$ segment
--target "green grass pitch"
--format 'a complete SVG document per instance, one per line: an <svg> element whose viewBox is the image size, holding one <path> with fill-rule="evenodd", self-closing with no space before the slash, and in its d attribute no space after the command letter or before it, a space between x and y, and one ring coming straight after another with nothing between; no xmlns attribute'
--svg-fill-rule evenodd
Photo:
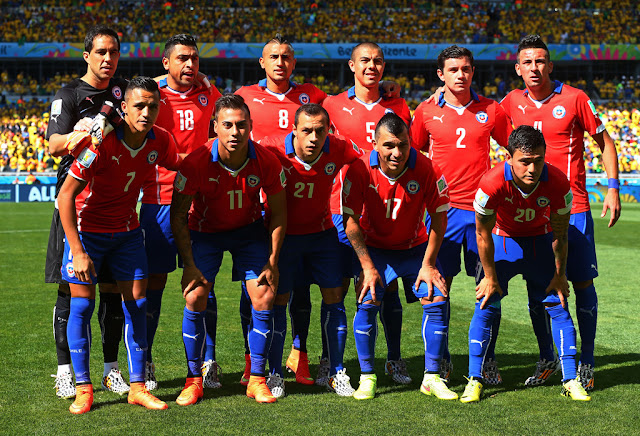
<svg viewBox="0 0 640 436"><path fill-rule="evenodd" d="M546 386L524 389L523 382L532 373L538 352L527 311L523 282L517 278L511 281L510 294L505 300L497 354L504 384L488 388L481 403L467 405L428 398L418 391L423 367L423 346L420 334L421 310L419 304L405 305L402 350L414 382L408 386L396 386L384 375L385 339L380 327L376 365L379 381L378 397L371 401L359 402L351 398L341 398L318 387L298 386L287 376L287 397L272 405L260 405L245 397L243 387L238 383L244 363L238 310L239 285L230 281L230 262L226 258L216 284L219 309L217 357L223 369L223 389L205 391L204 401L186 409L174 403L187 375L181 336L182 302L178 272L171 274L164 295L162 314L154 348L159 385L158 396L169 403L169 410L156 412L127 404L125 397L101 391L102 357L98 323L93 315L92 375L96 394L92 412L82 416L73 416L67 411L71 400L58 400L49 374L55 373L56 361L51 322L57 287L43 284L44 259L53 204L0 204L0 433L5 434L178 434L445 434L450 435L505 434L639 434L640 411L640 322L638 296L640 253L640 205L625 203L620 223L607 230L608 219L599 218L601 205L593 205L600 275L596 282L599 298L599 323L596 347L596 387L591 403L579 403L560 396L560 378L556 374ZM450 340L454 366L451 388L460 394L464 390L467 364L467 332L473 309L474 287L472 279L458 276L453 283ZM314 287L309 353L314 374L320 349L319 324L319 291ZM357 388L359 369L350 325L345 360L348 373ZM119 364L127 379L126 351L121 343ZM351 290L346 302L349 321L354 313L354 295ZM570 310L575 314L573 297Z"/></svg>

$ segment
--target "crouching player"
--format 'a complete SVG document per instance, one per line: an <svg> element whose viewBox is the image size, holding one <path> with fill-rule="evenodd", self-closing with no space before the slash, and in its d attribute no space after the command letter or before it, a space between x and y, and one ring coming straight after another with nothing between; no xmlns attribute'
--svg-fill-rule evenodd
<svg viewBox="0 0 640 436"><path fill-rule="evenodd" d="M446 312L447 286L436 265L436 257L445 233L449 206L448 187L440 170L427 158L411 147L407 126L399 116L390 112L381 118L375 129L374 150L353 163L347 172L343 187L343 204L345 231L359 260L361 266L354 275L359 276L356 288L358 303L353 328L361 370L360 387L354 394L355 399L370 399L375 396L377 381L373 366L377 327L376 317L387 285L397 278L409 279L414 287L413 292L423 305L422 335L425 347L425 372L420 391L425 394L448 400L458 399L457 395L449 389L439 376L439 364L448 332ZM431 217L431 228L428 235L423 220L425 208Z"/></svg>
<svg viewBox="0 0 640 436"><path fill-rule="evenodd" d="M93 401L93 390L89 373L90 321L95 305L96 272L104 261L109 263L123 300L122 305L125 317L125 344L127 349L131 386L128 398L129 404L138 404L150 409L166 409L167 405L149 393L145 386L146 336L146 306L147 264L142 233L136 211L136 204L142 183L155 171L156 164L175 170L181 161L173 138L165 129L153 127L159 111L159 95L157 83L148 77L138 77L129 82L122 105L125 120L115 131L107 135L99 149L95 152L88 148L81 154L71 168L58 197L61 220L66 234L62 273L64 280L69 281L71 292L71 306L67 332L72 361L76 374L77 396L70 408L71 413L78 414L89 412ZM85 199L76 203L76 198L88 184L89 192Z"/></svg>
<svg viewBox="0 0 640 436"><path fill-rule="evenodd" d="M234 277L244 281L252 304L252 323L248 336L251 364L251 374L247 388L247 396L261 403L271 403L277 401L265 383L265 365L273 330L272 308L278 284L278 260L286 229L286 201L284 172L278 158L263 147L249 140L252 125L249 109L241 96L226 94L216 101L214 125L218 138L208 142L185 158L175 179L170 215L172 232L184 265L182 280L183 295L186 301L183 318L182 330L188 369L185 387L175 402L184 406L194 404L203 396L202 353L205 343L207 301L222 261L224 252L229 250L233 259ZM266 236L259 196L261 189L265 192L271 211L269 230ZM193 208L186 217L193 202Z"/></svg>
<svg viewBox="0 0 640 436"><path fill-rule="evenodd" d="M577 375L576 350L576 331L567 307L569 291L566 273L568 230L572 199L569 182L561 170L545 163L546 144L542 133L530 126L520 126L509 136L507 161L493 168L481 180L474 202L476 214L476 231L482 278L476 288L476 305L469 329L469 381L460 400L465 403L479 401L483 389L482 368L489 344L496 333L492 327L494 319L500 316L501 299L507 295L509 279L521 273L529 285L530 295L544 306L551 319L553 338L559 353L563 376L563 395L569 396L574 400L589 401L590 397L583 388Z"/></svg>
<svg viewBox="0 0 640 436"><path fill-rule="evenodd" d="M284 396L282 359L287 320L286 309L290 295L294 290L295 276L305 282L318 284L326 311L326 316L322 327L327 338L330 367L329 388L341 396L351 396L354 391L342 363L347 333L347 322L342 289L342 273L341 258L335 254L340 248L337 231L333 223L329 203L334 179L344 165L354 162L362 153L351 141L329 134L329 115L323 107L317 104L306 104L299 107L295 115L293 131L284 138L264 138L260 143L279 157L287 176L287 233L280 258L280 283L274 307L274 332L269 359L270 375L267 383L275 397ZM266 213L270 216L271 204L267 202Z"/></svg>

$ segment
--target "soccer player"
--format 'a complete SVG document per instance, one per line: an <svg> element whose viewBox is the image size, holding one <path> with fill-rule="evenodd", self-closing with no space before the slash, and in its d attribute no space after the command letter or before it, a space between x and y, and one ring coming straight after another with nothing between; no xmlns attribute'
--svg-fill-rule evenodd
<svg viewBox="0 0 640 436"><path fill-rule="evenodd" d="M356 286L358 303L353 325L356 347L361 368L360 385L353 397L361 400L374 398L378 381L374 369L374 357L377 332L377 315L388 283L400 277L411 281L415 295L423 304L423 320L421 329L425 347L425 372L420 390L427 395L434 395L439 399L450 400L459 398L440 380L439 363L448 329L446 322L447 295L446 284L436 265L436 257L446 229L446 212L449 207L448 186L440 170L426 157L411 147L408 127L398 115L390 113L382 117L376 127L374 135L374 150L353 163L347 172L343 188L343 203L345 231L359 260L360 268L353 272L359 276ZM423 220L425 209L433 220L428 234Z"/></svg>
<svg viewBox="0 0 640 436"><path fill-rule="evenodd" d="M168 74L159 81L160 101L160 109L156 125L164 128L174 135L179 151L183 157L208 141L209 135L209 127L215 106L215 101L220 97L220 93L214 86L200 85L197 80L199 69L199 55L195 37L185 34L178 34L169 38L165 44L162 62ZM155 334L158 326L162 297L168 274L176 269L176 256L177 252L170 226L169 212L173 190L174 172L157 165L155 172L143 187L142 206L140 212L140 219L145 238L145 246L149 267L149 274L147 294L147 340L148 344L146 368L146 383L149 390L156 389L157 383L152 355L152 347ZM207 343L203 370L205 387L218 389L221 385L218 376L218 365L215 361L215 334L217 315L217 304L213 294L207 303Z"/></svg>
<svg viewBox="0 0 640 436"><path fill-rule="evenodd" d="M117 32L105 26L95 26L88 31L85 38L85 49L83 56L87 64L87 72L80 78L72 81L57 92L52 102L50 119L46 136L48 140L50 153L55 156L63 156L59 165L56 189L57 196L75 159L68 151L77 141L73 130L89 130L92 123L83 117L93 118L97 115L105 102L111 102L115 108L120 107L127 81L114 78L120 55L120 44ZM53 214L46 259L45 282L58 284L58 297L54 307L53 328L56 345L58 364L55 387L57 395L62 398L72 398L75 394L67 334L67 327L71 297L69 286L62 278L60 270L63 261L64 233L59 216L58 203ZM117 359L124 321L120 296L110 274L107 261L99 274L100 290L99 319L104 357L103 388L121 394L128 392L129 388L119 371Z"/></svg>
<svg viewBox="0 0 640 436"><path fill-rule="evenodd" d="M264 137L261 144L278 156L287 176L287 230L279 262L280 282L274 306L274 331L269 358L270 372L267 384L276 398L285 395L282 367L282 359L286 327L286 308L295 283L294 276L302 277L304 282L315 283L320 287L325 315L322 327L328 343L330 363L329 387L340 396L351 396L354 392L343 364L343 356L347 333L347 324L342 287L342 259L335 253L339 251L338 235L331 218L329 203L334 179L343 166L356 160L362 154L352 141L329 134L330 123L327 111L319 104L306 104L299 107L295 115L293 131L284 138ZM266 216L270 216L270 204L266 203Z"/></svg>
<svg viewBox="0 0 640 436"><path fill-rule="evenodd" d="M506 147L512 127L504 111L496 101L477 95L471 88L475 68L473 54L468 49L454 45L442 51L438 57L438 76L444 84L436 105L427 101L420 104L415 111L410 131L413 146L419 150L426 152L442 171L450 187L449 192L452 207L448 212L447 230L438 257L443 269L449 293L453 279L461 270L460 253L463 248L465 269L467 276L475 277L475 270L478 259L475 232L475 220L473 208L473 199L480 179L490 168L490 140L492 136L501 146ZM492 348L484 363L485 382L490 385L502 382ZM448 382L452 369L447 340L441 365L441 377Z"/></svg>
<svg viewBox="0 0 640 436"><path fill-rule="evenodd" d="M564 172L570 181L574 199L569 229L569 247L567 275L573 286L576 296L576 313L581 339L581 353L579 363L579 371L582 382L588 391L594 388L594 344L596 332L598 302L593 280L598 274L591 213L586 185L584 158L584 132L588 132L599 146L603 154L603 161L609 180L601 216L611 211L609 227L613 226L619 218L621 209L619 194L618 165L616 148L600 119L593 104L584 92L549 78L553 68L547 46L538 35L530 35L523 38L518 47L515 69L526 85L526 90L515 90L508 94L501 103L514 126L526 125L533 126L544 134L547 145L546 160ZM534 330L538 340L540 356L534 375L526 380L525 384L532 386L544 383L559 367L554 354L552 340L549 330L549 320L539 302L529 299L529 310Z"/></svg>
<svg viewBox="0 0 640 436"><path fill-rule="evenodd" d="M241 96L228 94L220 97L216 103L214 125L218 137L188 155L175 179L171 210L171 228L184 265L182 279L183 295L186 301L183 320L183 337L188 367L185 387L175 402L180 405L195 404L203 395L201 365L205 330L204 319L208 296L211 291L225 251L230 251L234 261L234 277L245 281L252 306L251 330L248 335L251 364L251 372L246 395L261 403L269 403L277 401L265 383L265 365L273 330L272 307L278 285L278 260L286 229L286 202L284 170L276 156L249 139L252 126L249 110ZM261 188L266 195L271 211L268 231L266 236L259 196ZM187 223L187 212L192 208Z"/></svg>
<svg viewBox="0 0 640 436"><path fill-rule="evenodd" d="M70 283L71 297L69 321L67 326L69 346L76 375L77 396L69 411L74 414L81 414L89 411L93 402L93 389L89 375L90 323L95 303L96 272L104 261L108 261L121 296L125 322L125 343L127 350L131 388L128 397L129 404L138 404L150 409L166 409L167 405L149 393L145 386L146 336L146 288L147 264L142 233L136 212L136 204L142 185L158 164L176 170L181 160L172 136L164 129L153 126L158 114L160 100L157 83L151 78L139 76L128 84L121 107L124 114L124 122L105 138L97 153L86 147L72 166L59 194L60 217L65 233L64 264L62 268L63 279ZM78 196L88 185L88 195L78 200Z"/></svg>
<svg viewBox="0 0 640 436"><path fill-rule="evenodd" d="M364 42L353 48L348 64L354 75L354 86L339 95L329 97L322 102L332 120L332 129L335 134L343 135L355 142L360 149L371 152L373 147L375 125L385 113L393 112L400 116L408 126L411 121L411 114L404 99L397 97L383 97L379 86L384 73L385 64L383 51L376 43ZM411 382L405 362L401 357L402 306L398 293L397 281L393 281L385 292L385 296L380 306L380 317L384 328L388 351L385 372L391 375L395 383L406 384ZM341 206L342 183L346 172L345 168L337 173L331 198L331 210L341 243L340 250L343 268L343 294L347 293L352 272L351 263L353 251L344 231ZM328 379L328 365L326 339L323 334L323 349L316 384L326 386ZM326 312L323 305L321 309L321 325L323 325ZM308 311L298 311L297 317L309 316ZM302 293L294 293L292 308L303 304L295 305L295 299ZM300 333L306 343L307 331ZM297 324L308 327L308 320L304 325L301 319Z"/></svg>
<svg viewBox="0 0 640 436"><path fill-rule="evenodd" d="M590 397L581 385L576 362L576 332L566 304L569 291L566 275L568 230L572 200L570 185L562 171L545 162L545 140L541 132L529 126L519 126L509 136L507 160L490 170L481 180L474 201L476 220L478 252L482 266L481 279L476 288L476 305L469 329L469 381L460 400L464 403L480 401L483 387L482 365L490 342L496 333L493 328L494 320L501 313L501 299L508 294L508 280L521 273L528 284L530 299L539 302L552 319L553 337L559 352L563 376L563 395L569 396L574 400L589 401Z"/></svg>

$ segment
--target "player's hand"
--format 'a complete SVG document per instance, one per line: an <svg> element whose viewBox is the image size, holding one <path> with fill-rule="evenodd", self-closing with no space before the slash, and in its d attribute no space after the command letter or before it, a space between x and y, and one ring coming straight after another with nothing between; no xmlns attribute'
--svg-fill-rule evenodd
<svg viewBox="0 0 640 436"><path fill-rule="evenodd" d="M260 275L258 278L258 285L266 285L270 287L273 293L277 295L277 291L279 282L279 271L277 265L273 265L269 262L264 266Z"/></svg>
<svg viewBox="0 0 640 436"><path fill-rule="evenodd" d="M204 87L207 89L211 89L212 86L206 75L201 72L198 72L197 76L195 81L196 87Z"/></svg>
<svg viewBox="0 0 640 436"><path fill-rule="evenodd" d="M198 287L202 285L203 286L208 284L207 280L196 266L184 266L183 273L181 281L181 285L183 290L183 297L186 298L187 294L194 290Z"/></svg>
<svg viewBox="0 0 640 436"><path fill-rule="evenodd" d="M492 295L497 294L502 297L503 292L498 282L490 279L485 276L481 281L476 287L476 300L481 300L481 309L485 308L489 300Z"/></svg>
<svg viewBox="0 0 640 436"><path fill-rule="evenodd" d="M619 190L615 189L609 189L605 197L601 214L601 218L604 218L606 214L608 209L611 211L610 222L609 220L608 228L613 227L618 220L620 216L621 212L621 206L619 194Z"/></svg>
<svg viewBox="0 0 640 436"><path fill-rule="evenodd" d="M74 157L77 158L83 150L91 145L91 135L86 131L73 131L67 135L67 138L64 145L65 149L67 149L68 153Z"/></svg>
<svg viewBox="0 0 640 436"><path fill-rule="evenodd" d="M549 285L545 291L546 295L553 291L557 291L557 293L563 308L567 308L567 298L569 297L570 293L569 285L565 274L559 275L556 272Z"/></svg>
<svg viewBox="0 0 640 436"><path fill-rule="evenodd" d="M444 93L444 87L442 86L438 88L437 88L435 92L426 100L424 101L428 104L432 102L437 105L441 94Z"/></svg>
<svg viewBox="0 0 640 436"><path fill-rule="evenodd" d="M386 98L400 98L401 88L399 84L393 81L383 81L382 84L383 96Z"/></svg>
<svg viewBox="0 0 640 436"><path fill-rule="evenodd" d="M380 288L385 288L381 277L378 272L374 267L370 269L363 269L360 274L358 282L356 288L356 293L358 296L358 303L362 303L368 291L370 291L373 302L377 302L376 293L376 287L378 284Z"/></svg>
<svg viewBox="0 0 640 436"><path fill-rule="evenodd" d="M417 292L422 282L426 284L428 288L428 293L427 300L433 301L434 291L434 286L438 288L442 293L444 297L448 297L448 292L446 282L436 267L428 266L422 266L419 272L414 287L415 291Z"/></svg>
<svg viewBox="0 0 640 436"><path fill-rule="evenodd" d="M93 146L97 148L100 146L107 134L111 132L114 128L111 124L103 114L98 114L93 121L93 123L89 132L91 136Z"/></svg>
<svg viewBox="0 0 640 436"><path fill-rule="evenodd" d="M83 131L88 132L90 131L93 124L93 119L90 117L85 117L81 119L74 125L73 131Z"/></svg>
<svg viewBox="0 0 640 436"><path fill-rule="evenodd" d="M92 283L92 277L97 277L95 267L92 260L86 252L83 252L73 256L73 264L74 274L77 279L83 282Z"/></svg>

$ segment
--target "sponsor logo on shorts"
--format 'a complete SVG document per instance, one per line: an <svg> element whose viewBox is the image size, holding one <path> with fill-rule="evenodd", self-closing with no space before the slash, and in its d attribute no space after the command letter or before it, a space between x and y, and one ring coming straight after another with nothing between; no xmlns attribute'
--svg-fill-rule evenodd
<svg viewBox="0 0 640 436"><path fill-rule="evenodd" d="M120 87L119 86L115 86L112 90L112 93L115 98L119 100L122 99L122 91Z"/></svg>
<svg viewBox="0 0 640 436"><path fill-rule="evenodd" d="M301 104L306 104L310 102L310 98L308 94L304 93L303 93L299 96L299 100Z"/></svg>
<svg viewBox="0 0 640 436"><path fill-rule="evenodd" d="M408 182L406 186L407 190L410 194L414 194L418 192L420 188L420 186L418 182L414 180L412 180Z"/></svg>
<svg viewBox="0 0 640 436"><path fill-rule="evenodd" d="M181 192L185 189L187 181L187 178L184 176L179 172L178 172L174 180L174 187L177 191Z"/></svg>
<svg viewBox="0 0 640 436"><path fill-rule="evenodd" d="M154 150L150 152L147 157L147 160L149 164L154 164L156 161L158 157L158 152L155 150Z"/></svg>
<svg viewBox="0 0 640 436"><path fill-rule="evenodd" d="M331 175L335 172L336 166L336 164L332 162L329 162L325 167L325 172L327 175Z"/></svg>
<svg viewBox="0 0 640 436"><path fill-rule="evenodd" d="M476 114L476 120L481 123L483 124L487 122L488 120L488 116L486 112L482 111L481 111Z"/></svg>
<svg viewBox="0 0 640 436"><path fill-rule="evenodd" d="M255 187L259 184L260 180L261 179L257 176L252 174L247 177L247 182L250 187Z"/></svg>
<svg viewBox="0 0 640 436"><path fill-rule="evenodd" d="M539 207L545 207L549 205L550 201L547 197L542 196L537 198L536 203Z"/></svg>
<svg viewBox="0 0 640 436"><path fill-rule="evenodd" d="M555 107L554 106L552 113L555 119L562 119L566 114L566 110L563 106L559 105Z"/></svg>
<svg viewBox="0 0 640 436"><path fill-rule="evenodd" d="M205 107L208 105L208 99L205 94L201 94L198 96L198 100L201 105Z"/></svg>

